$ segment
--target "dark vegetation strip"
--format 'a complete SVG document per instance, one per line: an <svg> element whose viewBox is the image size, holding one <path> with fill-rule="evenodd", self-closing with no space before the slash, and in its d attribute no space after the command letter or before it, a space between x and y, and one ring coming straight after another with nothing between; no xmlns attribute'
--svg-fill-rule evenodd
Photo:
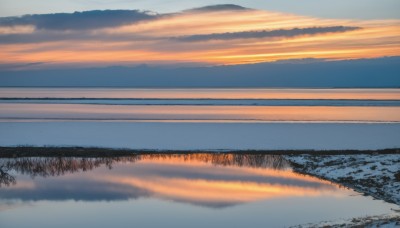
<svg viewBox="0 0 400 228"><path fill-rule="evenodd" d="M322 99L291 99L289 98L285 99L273 98L269 99L259 98L241 98L237 99L221 98L95 98L81 97L65 98L43 97L34 98L30 97L20 97L22 98L14 97L0 97L0 100L9 100L13 101L24 100L30 101L31 100L35 101L36 100L51 100L55 101L60 100L62 101L67 100L104 100L111 101L115 100L120 101L150 101L154 100L159 101L197 101L195 100L204 101L211 101L215 100L228 101L259 101L320 101L368 101L395 102L400 101L399 99Z"/></svg>
<svg viewBox="0 0 400 228"><path fill-rule="evenodd" d="M108 157L127 156L137 154L184 154L207 153L247 154L294 155L306 154L319 155L335 155L358 154L400 154L400 148L396 148L379 150L150 150L118 149L87 147L36 147L23 146L19 147L0 147L0 158L27 157L52 157L56 156L71 157Z"/></svg>

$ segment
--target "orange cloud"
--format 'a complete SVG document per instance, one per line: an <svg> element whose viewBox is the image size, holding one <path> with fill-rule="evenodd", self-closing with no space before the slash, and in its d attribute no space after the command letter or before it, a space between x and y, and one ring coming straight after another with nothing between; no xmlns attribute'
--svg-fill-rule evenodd
<svg viewBox="0 0 400 228"><path fill-rule="evenodd" d="M106 65L126 65L144 63L163 64L186 63L200 63L208 65L255 63L290 59L317 58L337 60L346 59L371 58L400 55L400 20L353 20L323 19L276 12L256 10L240 10L210 11L188 11L167 15L160 15L156 17L129 24L124 24L105 28L101 27L62 31L51 31L44 29L37 29L32 25L0 27L0 64L25 64L35 62L45 62L44 66L59 65L83 65L87 66ZM182 38L193 37L198 38L193 42ZM293 35L282 35L282 30L288 33L296 31ZM336 31L331 30L342 26L344 29ZM308 32L317 28L319 32ZM220 39L229 35L230 39ZM255 33L254 37L248 34Z"/></svg>

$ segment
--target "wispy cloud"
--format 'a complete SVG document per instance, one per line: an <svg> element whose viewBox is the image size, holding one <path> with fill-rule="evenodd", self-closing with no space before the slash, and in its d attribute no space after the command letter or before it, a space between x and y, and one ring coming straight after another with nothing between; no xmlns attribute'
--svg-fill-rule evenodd
<svg viewBox="0 0 400 228"><path fill-rule="evenodd" d="M280 60L312 58L319 59L353 59L400 55L400 20L352 20L324 19L284 13L249 9L234 5L216 5L167 14L160 14L134 10L114 10L53 14L0 18L0 64L12 65L43 62L40 67L64 65L72 66L125 65L146 63L168 64L199 63L205 65L254 63Z"/></svg>
<svg viewBox="0 0 400 228"><path fill-rule="evenodd" d="M218 33L197 35L185 36L176 38L179 40L186 41L196 41L219 40L223 40L259 38L276 37L294 37L304 35L313 35L327 33L336 33L340 32L353 31L362 28L358 27L338 26L331 26L329 27L316 27L304 28L282 29L274 30L266 31L268 30L258 31L249 31L226 33Z"/></svg>

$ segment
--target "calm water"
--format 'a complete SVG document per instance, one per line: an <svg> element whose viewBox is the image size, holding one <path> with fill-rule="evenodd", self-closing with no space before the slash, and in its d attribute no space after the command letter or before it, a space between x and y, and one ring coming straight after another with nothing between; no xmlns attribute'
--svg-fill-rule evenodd
<svg viewBox="0 0 400 228"><path fill-rule="evenodd" d="M147 89L101 88L0 88L0 146L17 146L21 145L44 146L70 146L173 150L239 150L255 149L259 150L274 149L375 149L396 148L400 146L400 89Z"/></svg>
<svg viewBox="0 0 400 228"><path fill-rule="evenodd" d="M363 196L355 192L315 178L294 173L287 162L280 155L228 154L193 154L177 155L153 154L151 155L135 155L127 157L91 158L68 157L29 158L0 158L0 165L2 173L0 181L0 227L172 227L281 227L311 222L315 222L360 216L391 213L391 208L398 209L398 206Z"/></svg>
<svg viewBox="0 0 400 228"><path fill-rule="evenodd" d="M400 89L259 89L255 88L247 89L152 89L108 88L0 88L0 97L27 98L143 98L152 99L156 98L167 99L351 99L384 100L400 100Z"/></svg>
<svg viewBox="0 0 400 228"><path fill-rule="evenodd" d="M124 89L102 88L0 88L0 121L19 121L23 120L40 121L50 120L75 121L79 120L96 121L193 121L236 121L240 122L253 121L269 121L344 122L400 122L400 89Z"/></svg>

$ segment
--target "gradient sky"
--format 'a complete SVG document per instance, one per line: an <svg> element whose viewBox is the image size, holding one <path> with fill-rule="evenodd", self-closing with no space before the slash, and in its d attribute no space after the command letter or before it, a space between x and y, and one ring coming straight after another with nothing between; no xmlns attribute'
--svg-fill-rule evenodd
<svg viewBox="0 0 400 228"><path fill-rule="evenodd" d="M336 60L366 58L376 58L400 55L400 20L397 13L399 1L384 0L380 1L360 0L327 2L307 0L295 4L290 1L231 1L246 8L235 5L223 5L194 9L192 8L222 2L218 1L184 1L117 1L52 1L48 0L27 2L2 0L0 10L0 49L0 66L22 66L49 67L70 66L74 67L147 64L171 64L222 65L255 63L282 60L312 58L328 60ZM67 14L54 14L28 15L21 17L6 17L12 15L44 13L54 13L67 11ZM141 9L137 11L116 10L100 11L85 11L95 9ZM81 10L81 13L68 13Z"/></svg>
<svg viewBox="0 0 400 228"><path fill-rule="evenodd" d="M224 0L189 0L185 1L177 0L56 0L36 0L32 1L20 0L0 0L0 17L28 14L35 14L82 11L101 9L135 9L150 10L162 13L169 12L174 12L186 9L199 7L207 5L222 4L235 4L251 8L285 12L300 14L319 17L338 18L386 19L391 18L400 18L400 1L396 0L337 0L333 1L307 0L296 1L292 0L232 0L228 1Z"/></svg>

